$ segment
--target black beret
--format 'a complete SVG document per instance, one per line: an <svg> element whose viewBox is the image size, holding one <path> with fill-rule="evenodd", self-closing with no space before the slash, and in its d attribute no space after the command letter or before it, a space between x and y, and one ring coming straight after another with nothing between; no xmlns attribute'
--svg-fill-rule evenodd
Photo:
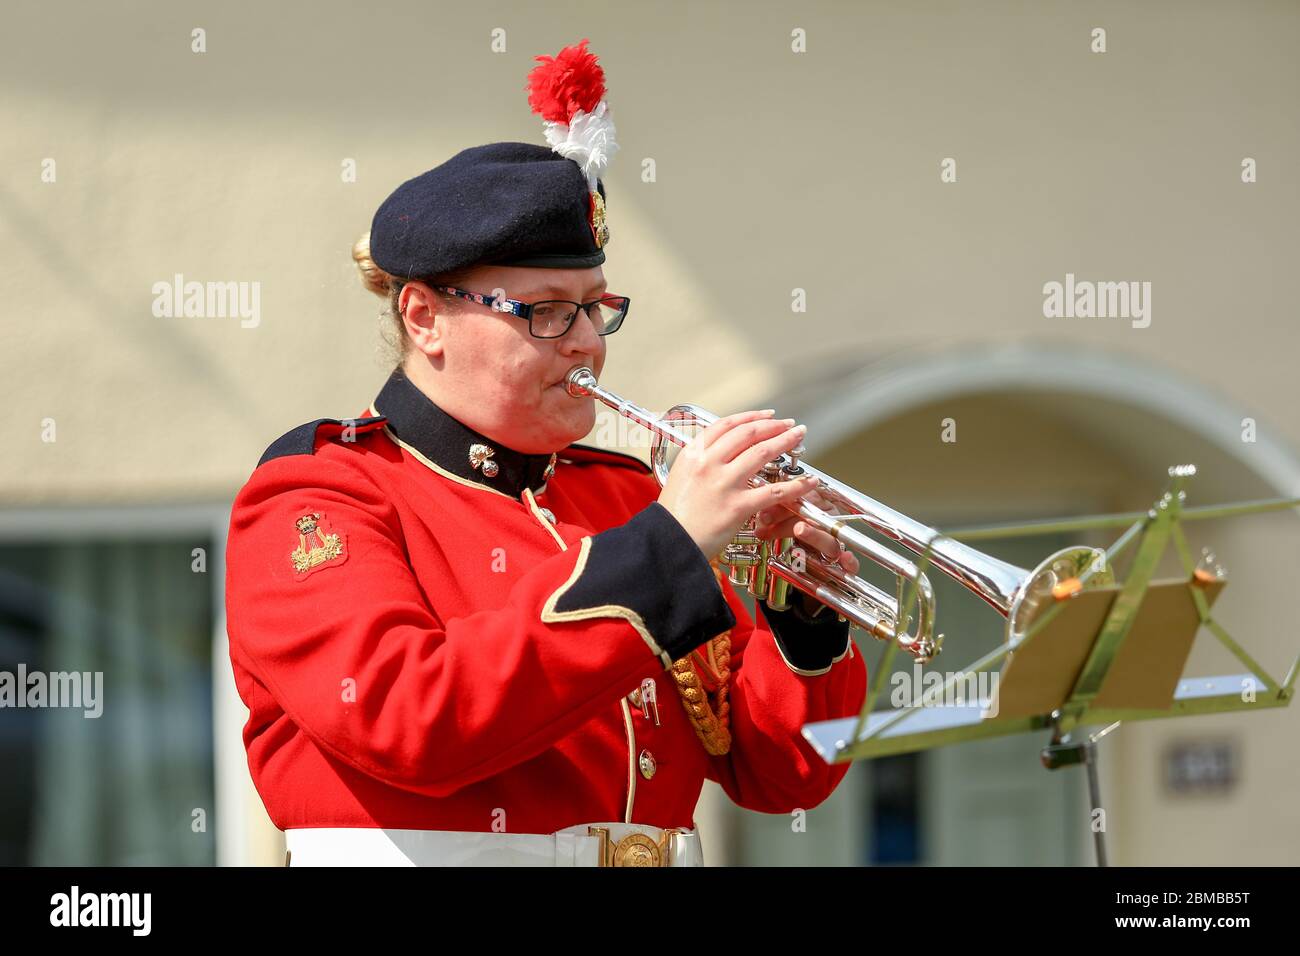
<svg viewBox="0 0 1300 956"><path fill-rule="evenodd" d="M501 142L465 149L442 164L400 185L380 206L373 219L370 240L371 258L383 271L401 278L430 278L481 263L558 268L582 268L600 265L606 258L593 233L590 196L586 177L577 163L545 146L516 142ZM603 183L596 184L603 200Z"/></svg>

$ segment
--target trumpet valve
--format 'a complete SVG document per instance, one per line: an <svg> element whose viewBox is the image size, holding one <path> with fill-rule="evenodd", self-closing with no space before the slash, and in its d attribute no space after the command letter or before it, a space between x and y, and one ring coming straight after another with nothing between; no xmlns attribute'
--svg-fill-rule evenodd
<svg viewBox="0 0 1300 956"><path fill-rule="evenodd" d="M739 536L725 546L720 557L721 562L729 566L747 568L757 564L760 558L757 552L757 539L752 543L746 541Z"/></svg>
<svg viewBox="0 0 1300 956"><path fill-rule="evenodd" d="M720 563L727 566L729 579L732 584L750 586L753 578L753 569L763 560L760 553L761 539L756 535L754 518L751 517L727 545L723 549L719 557Z"/></svg>
<svg viewBox="0 0 1300 956"><path fill-rule="evenodd" d="M788 610L790 606L789 599L790 585L782 576L774 574L768 575L756 575L754 594L763 598L766 604L774 610ZM775 556L787 564L791 563L791 549L795 539L786 538L764 542L766 555Z"/></svg>
<svg viewBox="0 0 1300 956"><path fill-rule="evenodd" d="M800 476L805 472L800 464L800 460L806 452L805 446L801 444L785 454L789 461L781 469L784 476L787 479Z"/></svg>

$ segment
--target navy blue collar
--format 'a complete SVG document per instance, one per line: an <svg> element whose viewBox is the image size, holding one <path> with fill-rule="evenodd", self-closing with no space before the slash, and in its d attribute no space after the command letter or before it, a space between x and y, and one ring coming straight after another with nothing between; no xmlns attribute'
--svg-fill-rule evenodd
<svg viewBox="0 0 1300 956"><path fill-rule="evenodd" d="M527 454L515 451L489 439L465 425L438 406L405 376L400 367L393 371L372 406L376 414L387 419L388 426L397 437L441 469L467 481L519 498L526 487L536 494L553 472L556 454Z"/></svg>

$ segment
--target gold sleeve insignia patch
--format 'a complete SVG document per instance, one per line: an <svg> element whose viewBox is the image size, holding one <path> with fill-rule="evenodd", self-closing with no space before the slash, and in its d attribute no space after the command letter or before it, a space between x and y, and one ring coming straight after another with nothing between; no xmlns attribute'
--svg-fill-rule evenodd
<svg viewBox="0 0 1300 956"><path fill-rule="evenodd" d="M314 512L303 515L295 520L295 526L298 532L298 547L290 553L296 580L302 580L313 571L328 564L340 564L346 559L344 534L333 530L326 521L324 513Z"/></svg>

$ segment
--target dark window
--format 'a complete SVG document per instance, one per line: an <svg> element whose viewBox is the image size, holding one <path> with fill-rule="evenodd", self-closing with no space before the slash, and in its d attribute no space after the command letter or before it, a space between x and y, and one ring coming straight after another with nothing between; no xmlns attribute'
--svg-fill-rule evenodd
<svg viewBox="0 0 1300 956"><path fill-rule="evenodd" d="M869 851L868 863L873 865L918 864L922 861L920 808L921 796L920 770L922 762L918 752L873 759L870 763L870 781L869 796L871 803L869 816L871 831L867 844Z"/></svg>
<svg viewBox="0 0 1300 956"><path fill-rule="evenodd" d="M48 692L44 707L0 707L0 865L209 865L215 862L211 653L214 621L211 572L194 571L192 550L201 546L212 559L211 541L187 536L182 540L114 540L0 545L0 674L29 703L36 684L60 685L58 697Z"/></svg>

